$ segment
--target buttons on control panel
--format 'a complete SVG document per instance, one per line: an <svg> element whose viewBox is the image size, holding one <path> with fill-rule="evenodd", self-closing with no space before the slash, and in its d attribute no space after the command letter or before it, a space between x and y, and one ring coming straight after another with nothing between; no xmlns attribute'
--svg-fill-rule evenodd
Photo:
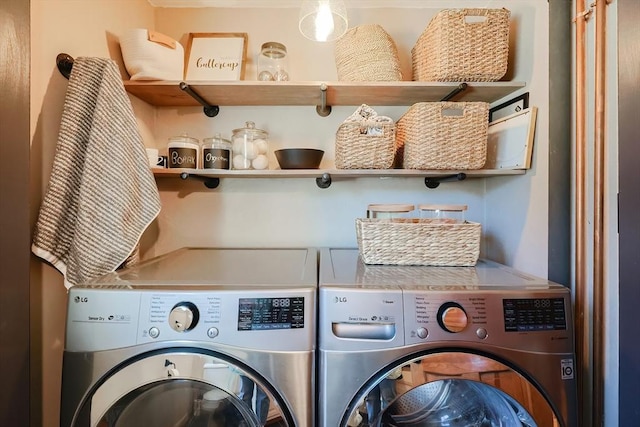
<svg viewBox="0 0 640 427"><path fill-rule="evenodd" d="M219 332L218 328L214 327L212 327L207 330L207 336L212 339L218 336L219 334Z"/></svg>
<svg viewBox="0 0 640 427"><path fill-rule="evenodd" d="M151 327L148 331L148 333L150 337L155 339L156 338L160 335L160 332L158 328L156 327Z"/></svg>
<svg viewBox="0 0 640 427"><path fill-rule="evenodd" d="M481 339L486 339L488 335L488 333L486 329L484 328L478 328L476 331L476 336Z"/></svg>
<svg viewBox="0 0 640 427"><path fill-rule="evenodd" d="M428 331L427 329L423 327L419 327L418 329L417 327L416 334L417 336L422 339L426 339L428 336Z"/></svg>

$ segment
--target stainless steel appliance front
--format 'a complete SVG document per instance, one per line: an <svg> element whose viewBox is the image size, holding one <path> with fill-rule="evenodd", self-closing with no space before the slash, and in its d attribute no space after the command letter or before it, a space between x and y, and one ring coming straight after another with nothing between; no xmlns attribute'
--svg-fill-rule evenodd
<svg viewBox="0 0 640 427"><path fill-rule="evenodd" d="M570 292L564 287L482 259L475 267L447 267L375 266L362 264L355 249L323 249L320 254L319 321L319 427L392 426L575 426L576 400L572 319Z"/></svg>
<svg viewBox="0 0 640 427"><path fill-rule="evenodd" d="M135 426L146 425L189 426L260 426L312 427L314 417L316 300L317 286L317 252L313 249L225 249L187 248L143 263L136 267L106 276L70 290L63 372L61 426Z"/></svg>

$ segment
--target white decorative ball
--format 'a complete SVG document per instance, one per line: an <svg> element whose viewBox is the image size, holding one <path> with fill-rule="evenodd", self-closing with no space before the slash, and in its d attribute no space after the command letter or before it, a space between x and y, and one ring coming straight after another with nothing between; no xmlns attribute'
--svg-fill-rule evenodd
<svg viewBox="0 0 640 427"><path fill-rule="evenodd" d="M246 159L242 154L238 154L233 157L233 168L235 169L239 169L243 170L248 169L252 166L250 160Z"/></svg>
<svg viewBox="0 0 640 427"><path fill-rule="evenodd" d="M266 155L260 154L251 163L253 168L259 170L266 169L268 166L268 159Z"/></svg>
<svg viewBox="0 0 640 427"><path fill-rule="evenodd" d="M258 155L259 153L258 149L254 143L252 142L246 142L243 147L242 153L246 159L251 160L255 159Z"/></svg>
<svg viewBox="0 0 640 427"><path fill-rule="evenodd" d="M289 80L289 76L287 72L283 70L279 70L275 73L274 78L277 81L287 81Z"/></svg>
<svg viewBox="0 0 640 427"><path fill-rule="evenodd" d="M268 150L268 146L267 141L266 141L262 139L256 139L254 142L259 154L266 154Z"/></svg>
<svg viewBox="0 0 640 427"><path fill-rule="evenodd" d="M258 78L259 81L273 81L274 79L274 77L270 72L265 70L259 73Z"/></svg>

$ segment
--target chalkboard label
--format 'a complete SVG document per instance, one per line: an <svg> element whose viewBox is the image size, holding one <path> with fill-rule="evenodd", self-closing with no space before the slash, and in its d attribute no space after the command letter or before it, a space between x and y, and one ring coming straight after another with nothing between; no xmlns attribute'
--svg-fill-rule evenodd
<svg viewBox="0 0 640 427"><path fill-rule="evenodd" d="M208 148L203 150L203 169L230 169L230 150L225 149L213 148Z"/></svg>

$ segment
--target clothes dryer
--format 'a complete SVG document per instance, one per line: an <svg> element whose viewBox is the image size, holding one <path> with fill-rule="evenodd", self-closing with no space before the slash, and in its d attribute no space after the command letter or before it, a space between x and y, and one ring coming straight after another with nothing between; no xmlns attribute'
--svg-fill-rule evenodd
<svg viewBox="0 0 640 427"><path fill-rule="evenodd" d="M322 249L320 255L319 318L319 427L389 426L398 427L451 426L576 426L576 387L571 295L566 287L484 260L471 267L376 266L362 263L356 249Z"/></svg>
<svg viewBox="0 0 640 427"><path fill-rule="evenodd" d="M309 427L313 425L314 411L317 273L317 250L308 248L261 249L184 248L70 289L63 364L61 426L111 426L115 427L164 426L178 427L255 426Z"/></svg>

